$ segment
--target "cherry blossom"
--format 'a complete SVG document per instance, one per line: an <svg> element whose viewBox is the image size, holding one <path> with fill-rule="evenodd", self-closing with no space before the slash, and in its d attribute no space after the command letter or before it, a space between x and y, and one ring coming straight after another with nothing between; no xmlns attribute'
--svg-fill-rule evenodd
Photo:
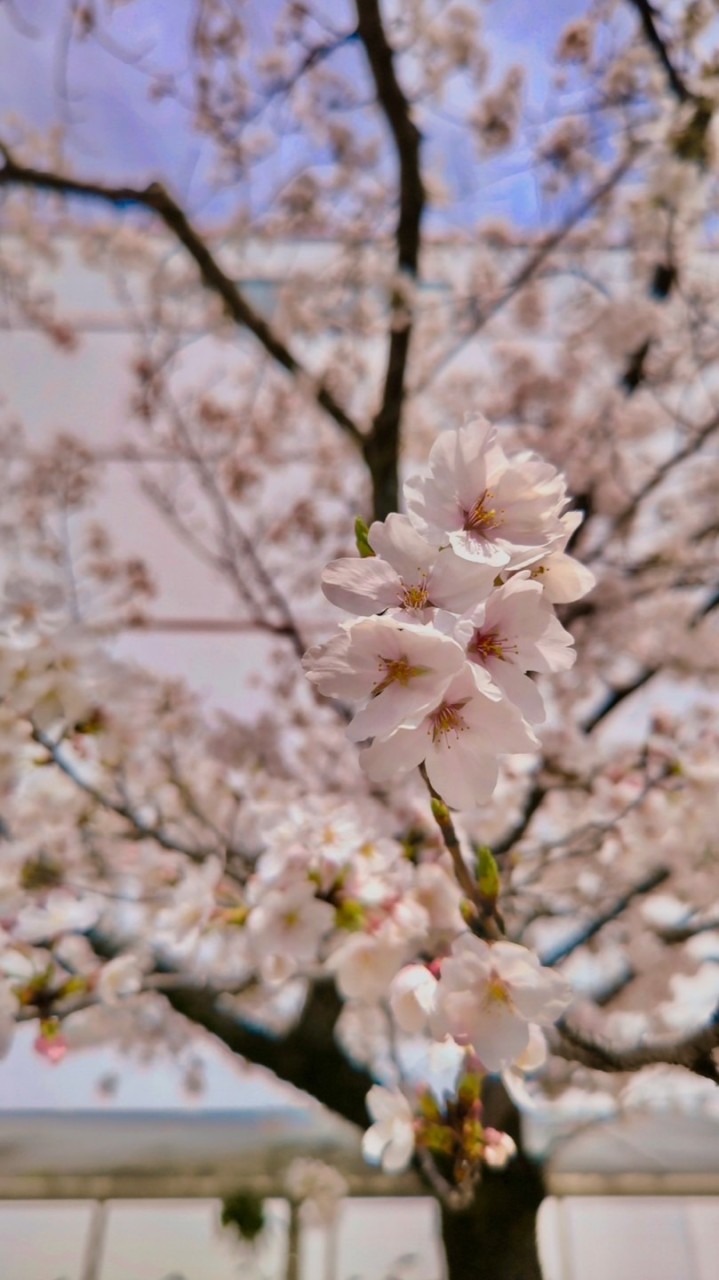
<svg viewBox="0 0 719 1280"><path fill-rule="evenodd" d="M265 892L250 913L247 926L252 953L265 980L273 982L282 981L299 969L306 968L316 963L321 941L331 931L335 918L335 912L331 904L316 899L313 885L307 880L290 887L271 889Z"/></svg>
<svg viewBox="0 0 719 1280"><path fill-rule="evenodd" d="M531 723L541 722L546 716L540 691L525 672L551 672L569 669L575 661L572 636L564 629L544 599L541 587L522 572L494 591L490 597L457 625L455 635L466 639L467 655L471 662L482 667Z"/></svg>
<svg viewBox="0 0 719 1280"><path fill-rule="evenodd" d="M414 1151L415 1142L413 1113L409 1103L401 1092L376 1085L370 1089L366 1099L367 1109L373 1121L363 1136L362 1143L363 1155L368 1162L381 1165L384 1172L391 1173L400 1172L408 1167Z"/></svg>
<svg viewBox="0 0 719 1280"><path fill-rule="evenodd" d="M560 519L565 532L561 540L554 545L550 553L532 564L531 571L532 577L539 581L546 597L552 604L572 602L581 598L592 590L595 584L595 576L590 569L574 557L568 554L565 549L566 545L582 523L582 513L577 511L564 512Z"/></svg>
<svg viewBox="0 0 719 1280"><path fill-rule="evenodd" d="M559 515L566 501L565 483L561 475L548 464L526 453L509 459L498 444L496 430L485 420L475 420L458 431L440 434L430 453L428 475L405 482L405 495L410 518L425 538L447 541L459 557L499 569L509 567L517 569L533 563L567 536Z"/></svg>
<svg viewBox="0 0 719 1280"><path fill-rule="evenodd" d="M453 943L451 955L442 962L430 1023L433 1033L439 1037L448 1033L461 1044L470 1044L488 1071L498 1071L518 1060L530 1044L530 1024L551 1024L564 1012L571 1000L571 988L559 974L542 966L534 953L514 943L502 941L490 944L466 932Z"/></svg>
<svg viewBox="0 0 719 1280"><path fill-rule="evenodd" d="M389 734L401 724L415 723L442 694L451 680L464 665L464 654L456 642L432 629L383 617L377 617L350 624L340 635L325 645L309 651L305 659L309 679L324 693L334 697L366 700L364 706L355 715L348 729L348 736L355 741Z"/></svg>
<svg viewBox="0 0 719 1280"><path fill-rule="evenodd" d="M422 620L422 614L435 607L461 613L470 608L490 592L495 574L490 566L478 565L458 556L448 547L440 548L425 540L405 515L392 513L382 522L372 523L368 533L368 541L375 555L359 559L340 559L328 565L322 575L323 592L334 604L356 614L369 615L387 609L399 610Z"/></svg>
<svg viewBox="0 0 719 1280"><path fill-rule="evenodd" d="M469 810L490 797L498 779L498 753L530 751L537 741L518 711L505 701L487 676L483 688L467 666L447 687L443 697L412 727L403 726L385 739L376 741L361 752L361 762L369 778L375 782L385 782L424 763L431 784L449 806Z"/></svg>
<svg viewBox="0 0 719 1280"><path fill-rule="evenodd" d="M426 965L413 964L404 967L393 979L390 985L390 1007L397 1024L406 1032L412 1034L424 1030L434 1009L437 991L437 978Z"/></svg>
<svg viewBox="0 0 719 1280"><path fill-rule="evenodd" d="M80 898L65 890L58 889L50 892L44 902L30 903L22 908L18 913L12 935L19 941L35 943L49 940L61 934L74 931L85 932L97 923L100 913L100 902L89 897Z"/></svg>

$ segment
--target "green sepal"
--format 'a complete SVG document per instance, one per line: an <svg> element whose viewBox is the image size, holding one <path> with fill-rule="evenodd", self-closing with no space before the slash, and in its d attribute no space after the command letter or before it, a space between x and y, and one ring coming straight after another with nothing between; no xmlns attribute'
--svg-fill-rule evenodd
<svg viewBox="0 0 719 1280"><path fill-rule="evenodd" d="M418 1110L421 1117L425 1120L437 1123L441 1121L442 1117L442 1111L433 1093L429 1090L424 1090L420 1095L418 1101Z"/></svg>
<svg viewBox="0 0 719 1280"><path fill-rule="evenodd" d="M336 927L350 931L358 931L364 927L366 919L366 913L361 903L353 899L344 899L336 908L335 922Z"/></svg>
<svg viewBox="0 0 719 1280"><path fill-rule="evenodd" d="M451 1155L456 1145L456 1137L452 1130L445 1125L431 1123L421 1128L421 1142L424 1147L438 1154Z"/></svg>
<svg viewBox="0 0 719 1280"><path fill-rule="evenodd" d="M361 558L375 557L375 553L370 544L368 538L369 527L361 517L356 517L354 525L355 539L358 552Z"/></svg>
<svg viewBox="0 0 719 1280"><path fill-rule="evenodd" d="M481 1099L481 1095L482 1081L483 1077L473 1072L469 1072L462 1075L458 1086L457 1093L458 1099L463 1109L468 1110Z"/></svg>
<svg viewBox="0 0 719 1280"><path fill-rule="evenodd" d="M491 849L487 846L482 845L476 849L476 872L478 889L483 898L490 902L496 902L500 891L500 878L498 866Z"/></svg>
<svg viewBox="0 0 719 1280"><path fill-rule="evenodd" d="M436 821L441 825L447 823L450 817L449 810L444 801L439 796L432 796L431 801L431 811Z"/></svg>

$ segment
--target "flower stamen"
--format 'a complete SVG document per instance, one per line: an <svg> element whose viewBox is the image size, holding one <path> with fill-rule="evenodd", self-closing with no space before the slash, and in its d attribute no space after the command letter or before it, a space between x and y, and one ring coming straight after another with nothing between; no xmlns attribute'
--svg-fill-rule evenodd
<svg viewBox="0 0 719 1280"><path fill-rule="evenodd" d="M517 653L517 646L509 644L508 640L495 631L485 632L476 630L468 647L468 652L471 657L482 663L493 657L506 661L508 653Z"/></svg>
<svg viewBox="0 0 719 1280"><path fill-rule="evenodd" d="M392 684L397 683L402 687L406 688L412 679L428 673L428 668L421 666L412 666L406 656L395 659L380 657L379 662L379 670L384 672L384 676L372 690L371 697L376 697Z"/></svg>
<svg viewBox="0 0 719 1280"><path fill-rule="evenodd" d="M407 586L403 584L403 589L400 601L401 607L408 609L422 609L426 607L429 601L428 590L424 577L419 584L412 586Z"/></svg>
<svg viewBox="0 0 719 1280"><path fill-rule="evenodd" d="M444 702L430 715L431 733L433 743L437 743L442 737L450 733L458 735L469 727L460 712L469 699L464 699L457 703L451 704Z"/></svg>
<svg viewBox="0 0 719 1280"><path fill-rule="evenodd" d="M469 509L463 509L464 520L463 529L468 532L478 532L485 533L497 528L501 522L500 515L496 509L488 506L493 496L490 491L485 491Z"/></svg>

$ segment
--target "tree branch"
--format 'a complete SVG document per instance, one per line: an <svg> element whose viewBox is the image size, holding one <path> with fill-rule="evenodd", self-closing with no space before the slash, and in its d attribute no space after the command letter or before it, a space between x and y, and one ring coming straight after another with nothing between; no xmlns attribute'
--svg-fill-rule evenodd
<svg viewBox="0 0 719 1280"><path fill-rule="evenodd" d="M300 386L308 388L314 400L358 447L364 448L365 436L328 389L315 381L263 318L248 302L236 284L223 270L202 237L170 194L158 181L143 189L78 180L71 177L18 163L4 144L0 143L4 164L0 171L0 186L19 186L65 196L99 200L120 209L130 206L145 208L158 216L195 262L204 286L222 299L227 313L235 323L249 330L273 359L295 378Z"/></svg>
<svg viewBox="0 0 719 1280"><path fill-rule="evenodd" d="M204 862L208 857L217 855L220 851L217 847L205 848L190 845L172 835L162 827L146 824L129 805L121 801L116 801L82 777L63 753L59 744L37 726L32 726L32 739L45 749L55 765L76 787L102 808L117 815L128 823L131 836L137 840L151 839L164 849L180 853L197 863Z"/></svg>
<svg viewBox="0 0 719 1280"><path fill-rule="evenodd" d="M393 138L399 166L399 214L396 230L397 268L400 279L405 278L411 290L417 278L420 244L420 227L425 199L420 167L420 134L412 119L411 108L396 76L393 51L384 29L378 0L356 0L359 38L365 49L377 94L377 99ZM406 393L406 372L412 329L411 308L401 296L392 307L392 323L382 401L364 445L364 456L371 474L373 486L373 512L375 519L381 519L398 508L398 468L401 437L401 419Z"/></svg>
<svg viewBox="0 0 719 1280"><path fill-rule="evenodd" d="M545 262L574 229L614 188L628 172L640 152L640 146L635 143L630 146L625 157L614 167L606 178L596 186L556 230L544 239L509 280L503 291L484 310L480 310L475 321L469 331L463 333L456 343L430 366L424 375L411 389L412 400L424 392L487 323L506 306L519 291L535 277Z"/></svg>
<svg viewBox="0 0 719 1280"><path fill-rule="evenodd" d="M648 43L655 53L666 74L667 79L672 92L680 103L684 103L692 99L693 95L675 66L670 56L666 42L659 32L655 20L658 13L649 0L629 0L630 5L634 8L639 16L644 35Z"/></svg>
<svg viewBox="0 0 719 1280"><path fill-rule="evenodd" d="M274 1037L242 1022L236 1015L193 985L168 990L164 994L175 1010L222 1041L232 1052L270 1070L281 1079L310 1094L327 1107L351 1122L366 1128L369 1123L365 1105L366 1094L375 1082L363 1068L353 1065L336 1044L334 1033L342 1003L332 983L323 982L312 986L299 1022L284 1036Z"/></svg>
<svg viewBox="0 0 719 1280"><path fill-rule="evenodd" d="M562 1020L556 1026L559 1036L559 1043L553 1045L553 1053L594 1069L615 1073L638 1071L644 1067L657 1064L682 1066L719 1084L719 1071L711 1056L719 1046L719 1008L717 1008L709 1023L681 1040L662 1039L626 1050L617 1049L585 1035Z"/></svg>
<svg viewBox="0 0 719 1280"><path fill-rule="evenodd" d="M578 929L573 936L550 951L540 954L541 964L552 967L558 964L600 932L606 924L616 919L624 913L636 897L645 895L666 881L671 874L666 867L660 866L655 868L611 903L608 907Z"/></svg>
<svg viewBox="0 0 719 1280"><path fill-rule="evenodd" d="M661 664L643 667L636 676L621 685L610 688L598 707L580 723L584 733L589 734L612 711L622 702L645 685L662 670ZM693 631L703 619L719 605L719 585L713 585L708 598L693 614L687 625L687 631Z"/></svg>

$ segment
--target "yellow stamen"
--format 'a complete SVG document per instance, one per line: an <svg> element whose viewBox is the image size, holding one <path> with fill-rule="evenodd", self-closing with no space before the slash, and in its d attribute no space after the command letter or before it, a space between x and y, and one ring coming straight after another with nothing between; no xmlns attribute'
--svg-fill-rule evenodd
<svg viewBox="0 0 719 1280"><path fill-rule="evenodd" d="M474 634L468 650L481 661L485 661L491 657L504 658L504 646L506 642L495 632L484 633L478 630Z"/></svg>
<svg viewBox="0 0 719 1280"><path fill-rule="evenodd" d="M393 683L397 683L406 688L411 680L428 672L428 668L420 666L412 666L405 655L400 658L394 659L380 657L379 664L379 670L384 672L384 676L377 685L373 688L371 696L376 697Z"/></svg>
<svg viewBox="0 0 719 1280"><path fill-rule="evenodd" d="M469 727L461 714L461 710L469 699L465 699L455 704L443 703L430 715L432 740L435 744L445 735L451 732L458 734Z"/></svg>
<svg viewBox="0 0 719 1280"><path fill-rule="evenodd" d="M420 584L413 586L404 586L401 598L401 606L407 609L422 609L426 607L428 603L428 593L425 580L423 578Z"/></svg>
<svg viewBox="0 0 719 1280"><path fill-rule="evenodd" d="M499 1003L509 1005L511 1002L509 992L505 984L496 974L493 974L487 986L486 999L487 1003Z"/></svg>
<svg viewBox="0 0 719 1280"><path fill-rule="evenodd" d="M476 532L488 531L497 528L500 523L499 514L495 508L491 508L487 505L491 502L492 495L490 491L486 491L477 500L471 508L464 511L464 522L463 527L465 531Z"/></svg>

